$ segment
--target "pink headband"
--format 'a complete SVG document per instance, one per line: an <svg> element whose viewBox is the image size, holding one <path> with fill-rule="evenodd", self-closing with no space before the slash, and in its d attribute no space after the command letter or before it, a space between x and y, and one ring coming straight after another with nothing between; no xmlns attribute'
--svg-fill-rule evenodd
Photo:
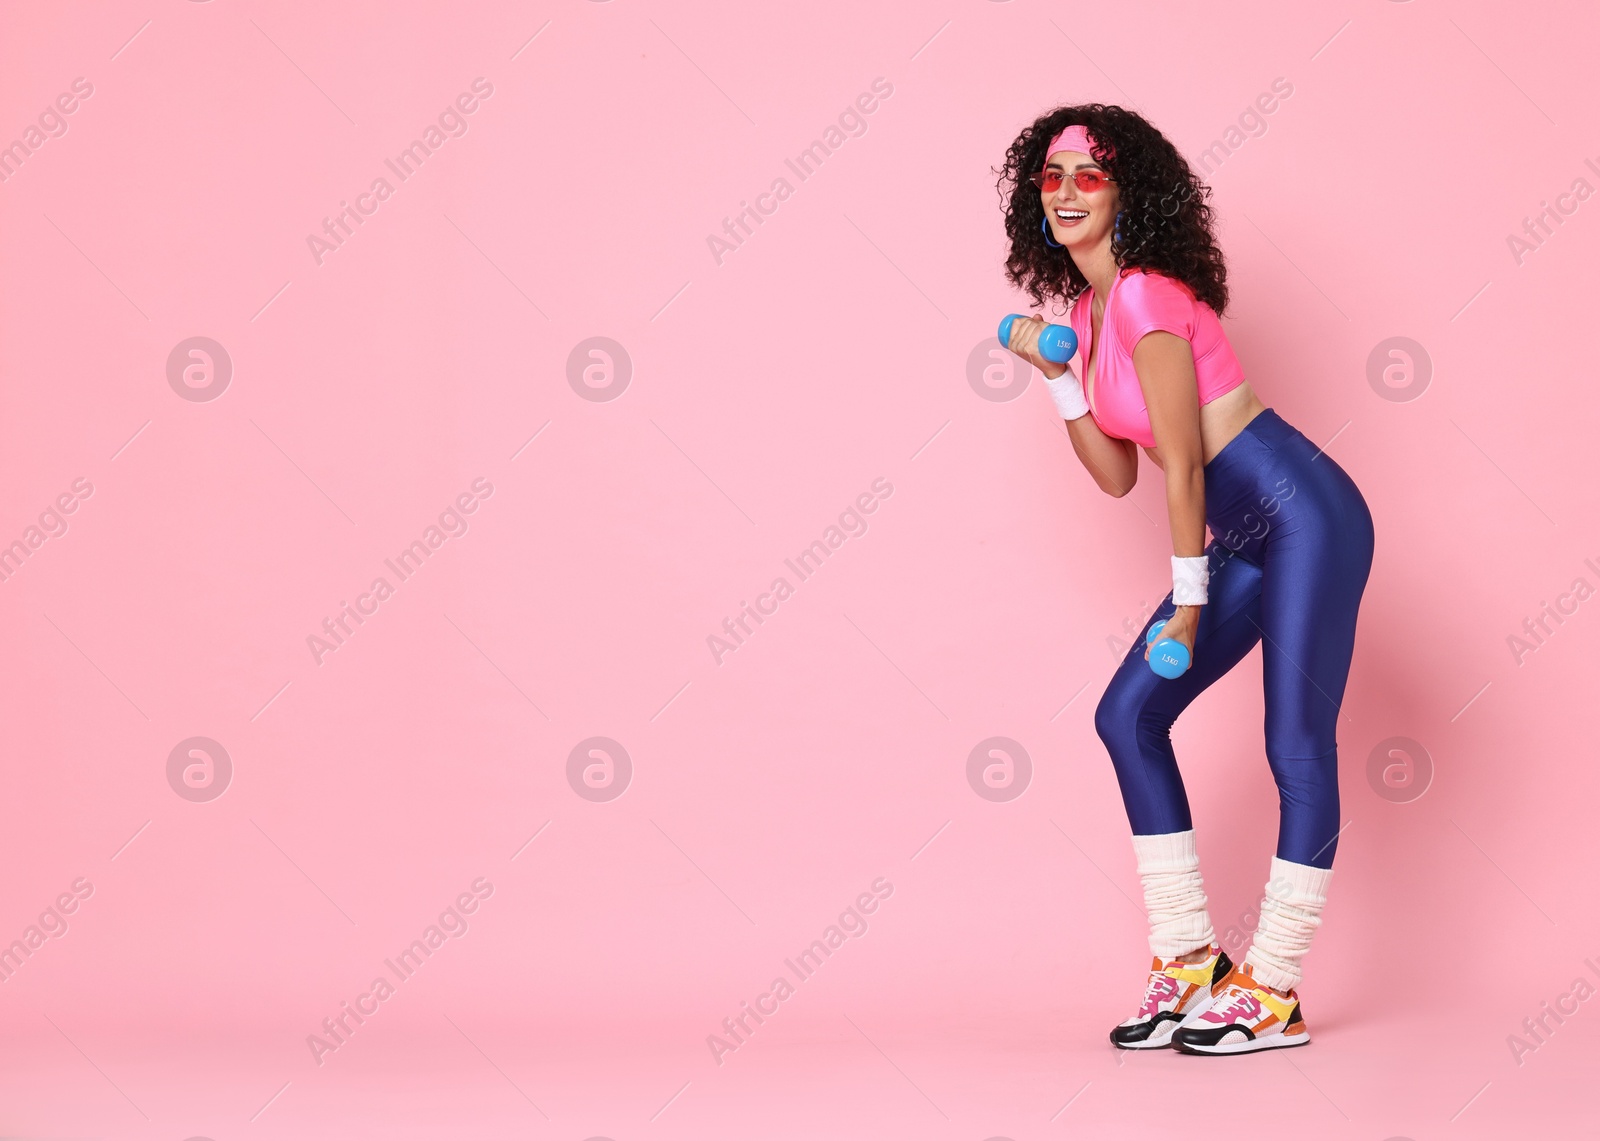
<svg viewBox="0 0 1600 1141"><path fill-rule="evenodd" d="M1083 153L1093 158L1091 147L1097 142L1084 125L1074 124L1066 127L1051 141L1046 152L1046 159L1057 150L1065 150Z"/></svg>

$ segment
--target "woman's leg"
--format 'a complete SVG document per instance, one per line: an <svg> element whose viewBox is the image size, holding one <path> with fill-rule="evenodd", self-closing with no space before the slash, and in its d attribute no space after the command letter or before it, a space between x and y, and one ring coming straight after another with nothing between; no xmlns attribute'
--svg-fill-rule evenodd
<svg viewBox="0 0 1600 1141"><path fill-rule="evenodd" d="M1336 729L1354 646L1357 612L1374 556L1374 524L1364 499L1346 473L1297 432L1276 444L1274 469L1281 492L1263 544L1264 575L1261 604L1267 757L1280 793L1280 829L1258 930L1245 961L1258 981L1286 993L1300 983L1300 963L1321 920L1340 828Z"/></svg>
<svg viewBox="0 0 1600 1141"><path fill-rule="evenodd" d="M1266 536L1261 611L1267 757L1280 791L1280 829L1276 853L1279 859L1326 869L1332 866L1339 826L1336 729L1354 647L1358 609L1373 559L1374 535L1371 514L1348 476L1325 455L1314 462L1318 470L1307 473L1310 461L1288 465L1294 495L1282 502L1281 519Z"/></svg>
<svg viewBox="0 0 1600 1141"><path fill-rule="evenodd" d="M1138 1012L1111 1030L1110 1041L1124 1049L1167 1047L1178 1027L1208 1009L1234 965L1214 940L1186 796L1171 745L1170 729L1179 714L1211 683L1228 671L1259 639L1261 568L1213 543L1206 553L1210 559L1210 601L1201 610L1195 638L1193 667L1175 680L1155 675L1144 655L1144 631L1122 661L1096 711L1096 728L1112 757L1134 833L1132 838L1150 927L1150 947L1155 958ZM1170 593L1149 623L1169 617L1175 612Z"/></svg>
<svg viewBox="0 0 1600 1141"><path fill-rule="evenodd" d="M1096 710L1095 728L1111 755L1130 821L1151 928L1151 953L1169 959L1209 946L1213 938L1199 871L1188 802L1169 735L1176 718L1201 692L1240 661L1259 640L1262 568L1214 543L1206 550L1211 566L1208 604L1201 609L1195 640L1193 666L1176 680L1155 675L1144 655L1144 631L1119 666ZM1144 628L1175 612L1170 593Z"/></svg>
<svg viewBox="0 0 1600 1141"><path fill-rule="evenodd" d="M1151 624L1171 617L1175 610L1170 593L1152 616L1114 674L1096 710L1095 727L1113 762L1134 834L1165 834L1192 828L1188 802L1171 743L1169 730L1177 718L1203 691L1241 660L1260 639L1263 568L1229 553L1218 541L1205 550L1210 560L1209 602L1201 608L1191 668L1174 680L1157 676L1144 656L1146 635Z"/></svg>

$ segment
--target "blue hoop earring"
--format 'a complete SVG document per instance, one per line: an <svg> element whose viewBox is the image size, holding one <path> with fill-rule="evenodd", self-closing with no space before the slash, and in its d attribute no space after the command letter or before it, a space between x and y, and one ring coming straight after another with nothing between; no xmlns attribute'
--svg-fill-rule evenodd
<svg viewBox="0 0 1600 1141"><path fill-rule="evenodd" d="M1047 245L1054 248L1062 248L1063 244L1054 241L1052 237L1048 224L1048 217L1041 218L1041 227Z"/></svg>
<svg viewBox="0 0 1600 1141"><path fill-rule="evenodd" d="M1120 244L1120 221L1123 215L1123 211L1119 210L1115 220L1114 231L1114 241Z"/></svg>

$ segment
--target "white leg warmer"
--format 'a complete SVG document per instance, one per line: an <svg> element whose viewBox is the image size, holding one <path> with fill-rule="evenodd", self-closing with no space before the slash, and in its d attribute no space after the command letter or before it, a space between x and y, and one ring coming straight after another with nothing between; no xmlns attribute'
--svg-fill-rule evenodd
<svg viewBox="0 0 1600 1141"><path fill-rule="evenodd" d="M1164 959L1170 959L1210 945L1214 937L1196 851L1193 829L1187 831L1153 835L1132 836L1151 931L1150 947L1153 954Z"/></svg>
<svg viewBox="0 0 1600 1141"><path fill-rule="evenodd" d="M1257 980L1270 987L1286 991L1295 988L1301 980L1300 960L1309 948L1312 937L1320 923L1332 871L1282 860L1274 856L1271 863L1271 876L1260 911L1260 923L1245 960Z"/></svg>

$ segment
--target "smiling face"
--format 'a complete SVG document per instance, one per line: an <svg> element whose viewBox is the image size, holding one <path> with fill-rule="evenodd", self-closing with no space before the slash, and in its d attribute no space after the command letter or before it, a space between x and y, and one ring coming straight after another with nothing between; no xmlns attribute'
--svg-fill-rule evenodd
<svg viewBox="0 0 1600 1141"><path fill-rule="evenodd" d="M1059 149L1048 157L1045 170L1060 172L1063 176L1060 187L1052 192L1041 191L1041 202L1050 226L1053 239L1077 253L1088 250L1103 242L1109 245L1119 207L1120 195L1116 184L1108 181L1096 190L1081 190L1071 176L1080 171L1095 171L1105 176L1105 170L1086 153Z"/></svg>

